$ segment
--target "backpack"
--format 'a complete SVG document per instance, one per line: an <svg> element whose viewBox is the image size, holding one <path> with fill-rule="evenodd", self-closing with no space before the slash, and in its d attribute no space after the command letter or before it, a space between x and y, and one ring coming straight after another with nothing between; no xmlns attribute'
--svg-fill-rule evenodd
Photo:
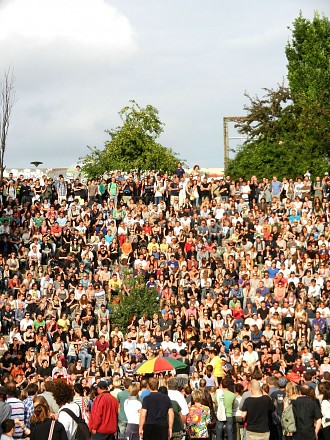
<svg viewBox="0 0 330 440"><path fill-rule="evenodd" d="M216 416L218 421L226 421L226 414L224 402L224 396L222 390L219 390L219 388L216 392L216 399L218 407L217 410Z"/></svg>
<svg viewBox="0 0 330 440"><path fill-rule="evenodd" d="M288 433L295 433L296 431L296 424L295 420L293 407L291 403L286 407L283 410L281 418L281 421L283 432Z"/></svg>
<svg viewBox="0 0 330 440"><path fill-rule="evenodd" d="M90 440L91 438L91 434L87 425L85 421L82 417L80 406L78 404L79 410L79 416L76 416L73 411L69 410L71 409L65 408L64 408L60 410L68 414L77 424L77 429L74 438L76 440Z"/></svg>

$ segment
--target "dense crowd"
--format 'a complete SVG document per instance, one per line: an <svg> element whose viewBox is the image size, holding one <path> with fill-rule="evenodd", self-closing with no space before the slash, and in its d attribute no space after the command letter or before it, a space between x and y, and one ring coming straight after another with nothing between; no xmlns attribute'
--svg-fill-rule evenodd
<svg viewBox="0 0 330 440"><path fill-rule="evenodd" d="M264 433L256 426L249 427L249 411L244 393L269 395L273 415L267 431L271 438L282 440L281 416L288 392L293 400L301 388L302 395L315 403L315 431L326 439L330 429L330 364L327 346L330 342L330 179L327 173L322 177L312 177L308 171L304 176L293 179L250 179L212 178L202 175L198 165L187 173L179 163L173 175L154 171L127 174L117 171L98 179L85 179L78 165L71 179L61 175L53 180L45 175L39 178L9 175L0 188L0 307L1 313L0 362L0 422L14 430L13 438L33 437L33 429L50 414L65 426L68 440L74 438L75 423L58 409L76 399L84 418L89 422L98 382L102 393L106 387L120 403L118 423L118 438L138 439L142 428L127 433L127 427L140 424L136 414L132 423L123 403L129 398L142 403L138 410L149 412L143 405L144 397L158 389L169 397L174 410L174 438L182 438L186 427L191 438L209 438L213 431L219 440L225 431L229 439L241 440L245 432ZM120 300L119 293L129 296L131 289L142 280L151 292L157 291L159 312L152 315L132 316L123 330L111 319L112 303ZM182 361L185 367L173 372L156 373L157 385L135 371L145 360L163 356ZM60 389L64 384L74 386L69 402L63 399ZM297 431L293 438L302 439L297 433L306 430L296 413ZM15 408L18 400L22 406L18 420L15 411L8 413L8 404ZM111 437L97 437L98 431L89 425L94 438L101 440ZM224 399L225 415L219 415ZM39 402L39 396L45 395L47 402ZM17 420L14 429L8 419ZM56 424L62 440L66 437ZM7 412L2 410L1 403L6 404ZM267 438L250 436L248 440Z"/></svg>

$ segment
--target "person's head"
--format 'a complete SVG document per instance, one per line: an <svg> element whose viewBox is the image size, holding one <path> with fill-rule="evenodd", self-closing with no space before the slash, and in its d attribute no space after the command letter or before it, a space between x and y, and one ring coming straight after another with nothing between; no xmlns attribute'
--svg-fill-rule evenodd
<svg viewBox="0 0 330 440"><path fill-rule="evenodd" d="M137 396L139 392L139 388L138 384L134 383L135 384L131 383L128 388L128 391L131 397L133 397Z"/></svg>
<svg viewBox="0 0 330 440"><path fill-rule="evenodd" d="M84 395L84 391L83 387L81 383L77 382L78 383L75 383L73 388L74 388L75 393L78 394L78 395L83 397Z"/></svg>
<svg viewBox="0 0 330 440"><path fill-rule="evenodd" d="M253 395L259 394L261 393L260 382L258 380L254 379L252 379L251 382L251 391Z"/></svg>
<svg viewBox="0 0 330 440"><path fill-rule="evenodd" d="M5 401L7 397L7 391L6 387L2 386L0 386L0 400Z"/></svg>
<svg viewBox="0 0 330 440"><path fill-rule="evenodd" d="M310 387L307 385L305 384L300 387L300 394L303 396L310 396Z"/></svg>
<svg viewBox="0 0 330 440"><path fill-rule="evenodd" d="M12 436L14 432L15 426L15 421L11 419L6 419L2 422L1 426L3 434L5 434L9 436L9 437L13 437Z"/></svg>
<svg viewBox="0 0 330 440"><path fill-rule="evenodd" d="M198 389L192 391L192 399L193 399L195 403L201 403L203 401L204 397L204 395L202 391Z"/></svg>
<svg viewBox="0 0 330 440"><path fill-rule="evenodd" d="M157 391L159 387L159 383L158 379L154 378L150 378L148 381L149 389L152 391Z"/></svg>
<svg viewBox="0 0 330 440"><path fill-rule="evenodd" d="M13 397L17 397L17 391L16 384L13 382L7 382L6 385L7 395Z"/></svg>
<svg viewBox="0 0 330 440"><path fill-rule="evenodd" d="M44 383L44 387L45 391L52 392L53 392L55 384L52 380L46 380Z"/></svg>
<svg viewBox="0 0 330 440"><path fill-rule="evenodd" d="M123 381L123 385L126 390L128 390L132 383L132 380L128 378L125 378Z"/></svg>
<svg viewBox="0 0 330 440"><path fill-rule="evenodd" d="M168 380L168 389L171 390L177 390L178 388L178 383L176 378L174 377L173 377Z"/></svg>
<svg viewBox="0 0 330 440"><path fill-rule="evenodd" d="M42 403L38 403L34 408L34 412L32 416L31 417L31 424L35 424L44 422L47 418L49 418L49 406Z"/></svg>
<svg viewBox="0 0 330 440"><path fill-rule="evenodd" d="M231 381L229 377L227 375L222 381L222 387L228 389L231 383Z"/></svg>
<svg viewBox="0 0 330 440"><path fill-rule="evenodd" d="M58 381L57 383L56 381L53 391L53 393L55 400L59 407L60 407L68 403L72 402L75 393L73 387L62 381Z"/></svg>
<svg viewBox="0 0 330 440"><path fill-rule="evenodd" d="M38 385L34 383L30 383L27 387L26 389L28 396L32 396L36 395L36 394L38 391Z"/></svg>

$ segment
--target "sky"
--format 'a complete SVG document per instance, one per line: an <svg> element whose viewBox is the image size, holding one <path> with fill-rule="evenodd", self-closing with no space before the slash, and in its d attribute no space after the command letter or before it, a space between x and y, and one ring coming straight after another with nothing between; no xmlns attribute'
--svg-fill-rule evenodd
<svg viewBox="0 0 330 440"><path fill-rule="evenodd" d="M16 100L12 113L5 158L7 168L29 168L31 161L39 160L48 168L72 166L88 152L87 145L102 149L109 136L104 132L121 124L117 113L133 99L143 106L150 104L157 108L166 128L159 141L165 146L173 148L190 166L198 164L202 167L223 167L223 117L244 115L243 108L247 101L243 93L262 94L262 87L274 87L286 78L285 46L290 36L289 27L301 9L305 17L312 18L315 10L330 17L330 0L248 0L203 0L0 0L0 80L8 67L14 70ZM238 141L233 139L229 145L233 148ZM232 126L230 136L238 136Z"/></svg>

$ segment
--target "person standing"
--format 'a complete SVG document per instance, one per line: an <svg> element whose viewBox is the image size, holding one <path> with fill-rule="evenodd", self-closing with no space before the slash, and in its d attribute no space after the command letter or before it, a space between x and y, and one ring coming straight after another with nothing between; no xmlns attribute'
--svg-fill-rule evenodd
<svg viewBox="0 0 330 440"><path fill-rule="evenodd" d="M157 378L150 378L148 382L150 391L150 394L143 399L139 422L139 435L145 440L168 440L172 435L172 430L174 419L174 413L170 397L158 392L159 382Z"/></svg>
<svg viewBox="0 0 330 440"><path fill-rule="evenodd" d="M217 420L216 425L216 440L222 440L222 433L225 422L226 428L227 436L228 440L234 440L234 429L233 412L233 408L236 397L235 394L228 389L231 383L230 377L225 377L222 382L222 395L223 401L225 408L226 422Z"/></svg>
<svg viewBox="0 0 330 440"><path fill-rule="evenodd" d="M75 419L81 415L81 411L79 405L73 401L74 395L75 393L73 387L62 381L58 381L60 382L56 382L53 390L53 394L56 402L59 407L59 413L58 420L64 427L67 434L68 440L74 440L78 425Z"/></svg>
<svg viewBox="0 0 330 440"><path fill-rule="evenodd" d="M11 407L11 419L13 420L18 419L19 423L15 423L15 429L13 437L15 439L19 439L24 437L25 428L24 423L24 405L22 401L17 398L18 392L15 382L10 382L6 384L7 396L7 402Z"/></svg>
<svg viewBox="0 0 330 440"><path fill-rule="evenodd" d="M51 440L68 440L68 437L64 427L61 423L55 420L51 420L50 416L49 407L45 404L37 404L35 408L34 413L31 418L31 429L30 440L48 439L50 435L50 431L52 431Z"/></svg>
<svg viewBox="0 0 330 440"><path fill-rule="evenodd" d="M94 401L90 415L89 422L89 428L92 434L91 437L92 440L114 440L117 429L118 421L118 414L119 404L115 397L110 394L108 390L108 385L106 381L102 380L97 384L97 392L98 394Z"/></svg>
<svg viewBox="0 0 330 440"><path fill-rule="evenodd" d="M118 425L119 430L119 434L118 439L125 439L124 435L126 430L127 420L126 411L125 413L124 405L125 401L130 397L130 394L128 390L131 384L132 384L132 380L128 378L125 378L123 382L124 388L124 390L119 392L118 393L116 397L119 404Z"/></svg>
<svg viewBox="0 0 330 440"><path fill-rule="evenodd" d="M214 348L210 350L210 360L207 365L212 365L213 369L213 375L217 386L220 386L223 374L223 367L221 358L217 355L217 351Z"/></svg>
<svg viewBox="0 0 330 440"><path fill-rule="evenodd" d="M194 404L190 407L188 415L186 421L190 439L209 439L208 425L211 421L210 408L202 404L203 398L204 398L202 390L194 390L192 393L192 397Z"/></svg>
<svg viewBox="0 0 330 440"><path fill-rule="evenodd" d="M271 399L268 395L263 395L260 387L260 383L254 379L251 382L251 396L246 398L243 404L242 413L242 418L246 420L246 440L269 440L270 433L269 428L269 419L270 415L274 410L274 405Z"/></svg>
<svg viewBox="0 0 330 440"><path fill-rule="evenodd" d="M0 435L2 434L2 430L1 425L2 422L7 419L10 419L12 410L10 405L6 402L7 392L6 388L2 386L0 386Z"/></svg>
<svg viewBox="0 0 330 440"><path fill-rule="evenodd" d="M307 384L300 386L300 396L295 399L292 403L295 417L296 425L296 431L293 437L294 440L316 440L318 437L318 433L321 427L322 423L322 414L320 409L316 402L308 397L310 392L310 388Z"/></svg>
<svg viewBox="0 0 330 440"><path fill-rule="evenodd" d="M139 440L139 415L142 405L138 398L139 389L138 385L134 383L130 385L128 390L129 394L129 398L124 402L124 409L127 420L125 435L125 439L132 440Z"/></svg>

